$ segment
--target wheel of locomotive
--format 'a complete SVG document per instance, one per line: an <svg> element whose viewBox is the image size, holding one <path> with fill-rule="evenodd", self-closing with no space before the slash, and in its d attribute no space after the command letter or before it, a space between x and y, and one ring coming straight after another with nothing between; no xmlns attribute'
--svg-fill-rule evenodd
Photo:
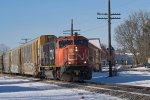
<svg viewBox="0 0 150 100"><path fill-rule="evenodd" d="M73 75L70 73L65 73L67 72L63 73L62 74L60 80L66 81L70 82L73 81Z"/></svg>
<svg viewBox="0 0 150 100"><path fill-rule="evenodd" d="M55 80L59 79L57 77L57 69L55 68L53 68L53 74L54 80Z"/></svg>

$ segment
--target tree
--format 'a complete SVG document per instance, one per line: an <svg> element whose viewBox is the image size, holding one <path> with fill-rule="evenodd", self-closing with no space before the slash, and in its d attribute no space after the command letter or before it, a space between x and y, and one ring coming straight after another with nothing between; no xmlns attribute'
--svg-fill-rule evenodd
<svg viewBox="0 0 150 100"><path fill-rule="evenodd" d="M144 33L142 38L142 42L141 40L143 46L143 50L142 55L143 55L145 59L143 60L147 61L144 63L147 63L148 59L150 56L150 40L149 42L150 36L150 21L148 21L144 28Z"/></svg>
<svg viewBox="0 0 150 100"><path fill-rule="evenodd" d="M116 28L115 31L115 39L118 44L123 48L130 51L132 53L133 53L135 59L135 63L137 64L141 64L145 63L146 60L149 55L148 51L150 51L150 47L148 45L149 38L148 37L150 33L150 23L149 25L150 19L150 13L145 11L140 11L136 12L130 15L128 19L123 22L125 23L123 23Z"/></svg>
<svg viewBox="0 0 150 100"><path fill-rule="evenodd" d="M115 52L119 54L122 54L130 52L126 50L127 49L121 48L116 48Z"/></svg>
<svg viewBox="0 0 150 100"><path fill-rule="evenodd" d="M3 44L0 44L0 54L7 52L10 48L7 46Z"/></svg>

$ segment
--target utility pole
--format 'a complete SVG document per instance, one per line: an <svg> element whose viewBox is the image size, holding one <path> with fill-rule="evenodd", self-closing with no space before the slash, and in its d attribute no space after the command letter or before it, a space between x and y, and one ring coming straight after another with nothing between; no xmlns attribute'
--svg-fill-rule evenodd
<svg viewBox="0 0 150 100"><path fill-rule="evenodd" d="M111 20L114 19L121 19L118 17L110 17L113 15L122 15L118 13L111 13L110 0L108 0L108 13L97 13L97 15L104 15L102 16L107 15L107 17L99 17L96 19L108 19L108 44L109 48L108 46L109 54L109 60L108 58L109 62L108 60L109 64L109 77L110 77L114 76L112 74L112 52L111 39Z"/></svg>
<svg viewBox="0 0 150 100"><path fill-rule="evenodd" d="M73 36L73 33L81 30L74 30L73 23L73 19L71 19L71 29L69 30L62 31L65 32L64 34L71 34L69 35ZM71 32L69 33L65 33L67 32Z"/></svg>

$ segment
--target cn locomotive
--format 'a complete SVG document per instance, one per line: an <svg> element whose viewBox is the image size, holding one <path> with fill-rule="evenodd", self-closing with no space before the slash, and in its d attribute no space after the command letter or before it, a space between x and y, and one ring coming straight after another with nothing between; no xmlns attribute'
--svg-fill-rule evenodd
<svg viewBox="0 0 150 100"><path fill-rule="evenodd" d="M89 58L88 39L82 36L76 34L72 36L65 36L57 38L56 36L52 35L43 35L20 46L16 48L9 51L2 55L2 61L1 59L2 65L1 63L3 73L7 73L23 75L28 75L36 77L54 79L56 79L68 81L79 81L88 80L92 78L92 71L90 67L89 66Z"/></svg>

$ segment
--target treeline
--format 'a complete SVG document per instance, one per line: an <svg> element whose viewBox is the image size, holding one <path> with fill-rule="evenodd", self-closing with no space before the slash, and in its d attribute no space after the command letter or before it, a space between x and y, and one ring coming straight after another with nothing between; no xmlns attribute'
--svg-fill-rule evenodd
<svg viewBox="0 0 150 100"><path fill-rule="evenodd" d="M3 44L0 44L0 54L7 52L10 48L7 46Z"/></svg>
<svg viewBox="0 0 150 100"><path fill-rule="evenodd" d="M127 19L120 25L115 29L115 40L123 50L131 52L134 56L135 64L138 65L144 64L147 63L147 60L150 56L150 12L140 10L140 11L133 13L130 15L129 15L128 19Z"/></svg>

